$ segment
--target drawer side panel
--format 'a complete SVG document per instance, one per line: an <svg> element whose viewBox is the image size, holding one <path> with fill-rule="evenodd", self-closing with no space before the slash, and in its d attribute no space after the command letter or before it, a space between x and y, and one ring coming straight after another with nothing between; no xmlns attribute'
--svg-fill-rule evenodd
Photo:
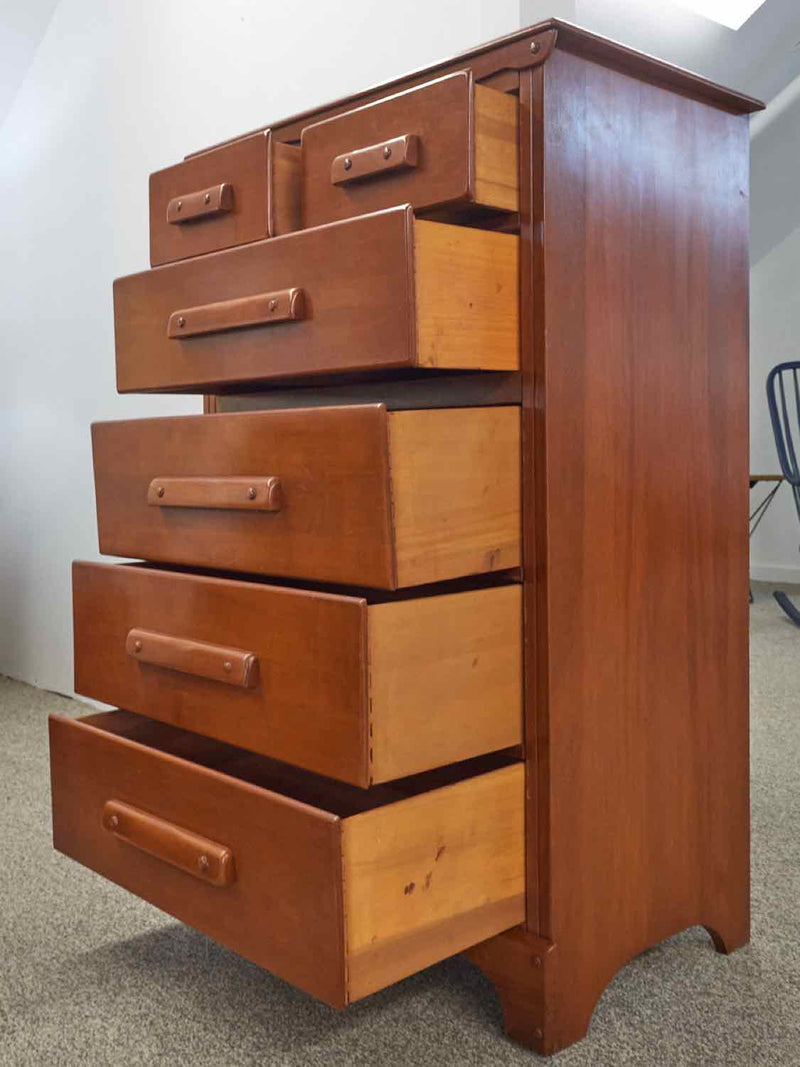
<svg viewBox="0 0 800 1067"><path fill-rule="evenodd" d="M522 625L521 586L514 585L368 606L372 731L373 780L378 783L522 743Z"/></svg>
<svg viewBox="0 0 800 1067"><path fill-rule="evenodd" d="M433 963L524 921L524 766L520 763L350 818L343 825L343 864L348 970L348 1001L353 1001Z"/></svg>
<svg viewBox="0 0 800 1067"><path fill-rule="evenodd" d="M517 567L521 557L521 502L520 409L513 406L501 407L390 412L389 423L393 515L398 586L413 585Z"/></svg>

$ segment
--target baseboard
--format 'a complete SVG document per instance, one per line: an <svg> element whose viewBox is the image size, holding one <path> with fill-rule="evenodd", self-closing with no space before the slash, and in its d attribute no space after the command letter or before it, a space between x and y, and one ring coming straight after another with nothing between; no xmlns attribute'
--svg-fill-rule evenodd
<svg viewBox="0 0 800 1067"><path fill-rule="evenodd" d="M800 584L800 567L775 564L755 564L751 562L750 569L750 578L754 581L762 581L780 584Z"/></svg>

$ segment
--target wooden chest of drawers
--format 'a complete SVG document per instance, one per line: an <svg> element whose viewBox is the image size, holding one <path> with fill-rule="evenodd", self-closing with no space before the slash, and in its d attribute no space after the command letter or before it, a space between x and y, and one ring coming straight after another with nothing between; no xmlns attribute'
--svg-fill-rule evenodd
<svg viewBox="0 0 800 1067"><path fill-rule="evenodd" d="M544 1053L584 1036L596 1001L615 971L636 953L691 924L704 924L721 952L749 939L747 684L747 116L759 103L553 20L420 73L203 151L150 177L151 269L114 283L118 390L206 393L204 415L97 424L92 429L100 552L146 562L73 566L76 691L124 709L50 723L55 847L330 1004L341 1007L455 952L467 951L498 985L509 1033Z"/></svg>

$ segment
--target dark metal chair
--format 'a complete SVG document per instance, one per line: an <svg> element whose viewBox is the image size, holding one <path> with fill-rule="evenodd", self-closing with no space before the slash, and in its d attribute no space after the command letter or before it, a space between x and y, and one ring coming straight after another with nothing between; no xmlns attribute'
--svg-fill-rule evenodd
<svg viewBox="0 0 800 1067"><path fill-rule="evenodd" d="M800 516L800 467L794 440L800 441L800 362L792 361L776 365L770 372L767 379L767 399L778 456L784 478L791 488L799 520ZM800 626L800 611L783 591L774 591L774 597L786 614L796 625Z"/></svg>

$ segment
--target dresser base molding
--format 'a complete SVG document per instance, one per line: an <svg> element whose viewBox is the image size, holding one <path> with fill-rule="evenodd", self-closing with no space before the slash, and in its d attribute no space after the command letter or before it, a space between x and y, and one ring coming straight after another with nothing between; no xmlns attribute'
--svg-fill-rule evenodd
<svg viewBox="0 0 800 1067"><path fill-rule="evenodd" d="M624 956L610 953L604 965L581 958L580 946L559 951L559 946L521 927L500 934L468 950L464 956L481 969L494 986L502 1007L505 1030L509 1037L543 1055L551 1055L579 1041L587 1035L593 1013L602 995L619 970L639 954L692 925L704 925L718 953L729 954L750 942L749 918L746 909L744 915L735 919L718 917L716 925L688 922L662 937L651 940Z"/></svg>

